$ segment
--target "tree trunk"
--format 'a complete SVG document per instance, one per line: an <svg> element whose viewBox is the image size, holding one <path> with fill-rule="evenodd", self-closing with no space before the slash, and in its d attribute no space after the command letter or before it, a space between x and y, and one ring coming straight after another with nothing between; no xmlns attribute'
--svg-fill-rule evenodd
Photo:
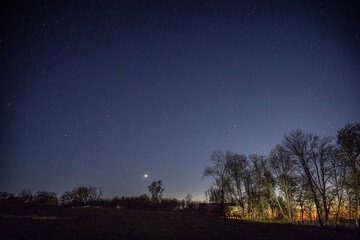
<svg viewBox="0 0 360 240"><path fill-rule="evenodd" d="M224 190L221 190L221 214L224 215L225 215L224 202L225 197L224 196Z"/></svg>
<svg viewBox="0 0 360 240"><path fill-rule="evenodd" d="M327 201L325 194L323 198L324 205L325 223L324 223L327 227L328 223L328 216L329 212L328 214Z"/></svg>
<svg viewBox="0 0 360 240"><path fill-rule="evenodd" d="M304 223L304 217L303 219L304 213L304 209L302 207L301 211L301 215L302 223Z"/></svg>
<svg viewBox="0 0 360 240"><path fill-rule="evenodd" d="M245 205L243 205L242 208L242 213L241 217L242 219L245 218Z"/></svg>
<svg viewBox="0 0 360 240"><path fill-rule="evenodd" d="M301 219L302 223L304 223L304 217L303 219L304 212L304 208L302 203L300 203Z"/></svg>
<svg viewBox="0 0 360 240"><path fill-rule="evenodd" d="M357 193L356 196L356 215L355 220L356 228L359 228L359 197Z"/></svg>
<svg viewBox="0 0 360 240"><path fill-rule="evenodd" d="M319 208L320 207L316 205L317 212L317 216L320 226L323 226L322 216L321 211Z"/></svg>
<svg viewBox="0 0 360 240"><path fill-rule="evenodd" d="M349 196L349 221L351 221L351 196Z"/></svg>

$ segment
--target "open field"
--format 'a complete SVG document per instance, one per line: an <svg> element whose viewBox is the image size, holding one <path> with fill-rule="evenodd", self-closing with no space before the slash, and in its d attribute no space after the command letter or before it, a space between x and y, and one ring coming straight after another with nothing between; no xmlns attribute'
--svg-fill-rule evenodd
<svg viewBox="0 0 360 240"><path fill-rule="evenodd" d="M0 214L0 239L236 239L348 239L360 239L360 232L352 229L340 228L322 228L311 226L284 224L247 222L238 220L219 219L188 212L166 212L131 210L89 207L87 208L63 208L44 210L30 210L18 212L4 213Z"/></svg>

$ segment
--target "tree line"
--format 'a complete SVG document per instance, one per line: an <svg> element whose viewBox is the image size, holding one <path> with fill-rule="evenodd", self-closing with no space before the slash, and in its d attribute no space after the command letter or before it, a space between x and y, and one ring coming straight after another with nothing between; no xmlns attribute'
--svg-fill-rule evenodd
<svg viewBox="0 0 360 240"><path fill-rule="evenodd" d="M213 152L210 158L212 165L204 167L203 176L210 177L214 180L213 185L204 193L208 202L216 202L222 205L227 202L237 203L241 210L241 217L249 219L282 219L290 222L299 221L316 221L321 225L327 225L331 221L354 220L357 227L359 226L360 176L360 123L348 124L337 132L336 137L324 137L298 129L290 132L283 137L282 142L274 147L268 156L254 154L248 156L234 152L217 150Z"/></svg>
<svg viewBox="0 0 360 240"><path fill-rule="evenodd" d="M35 208L69 207L88 206L97 206L132 209L153 210L172 210L185 209L192 210L197 207L198 203L192 200L191 194L188 194L184 199L180 200L173 198L163 198L164 189L162 186L162 180L152 182L148 187L149 194L143 194L139 196L129 197L125 197L103 198L103 189L101 188L80 186L70 191L67 191L58 197L55 192L44 191L40 191L33 194L30 189L22 190L16 197L14 194L5 192L0 192L0 211L16 211L24 209Z"/></svg>

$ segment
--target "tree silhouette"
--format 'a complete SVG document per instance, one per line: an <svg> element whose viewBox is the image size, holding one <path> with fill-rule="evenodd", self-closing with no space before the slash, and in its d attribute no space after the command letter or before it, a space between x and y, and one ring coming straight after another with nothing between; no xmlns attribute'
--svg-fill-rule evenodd
<svg viewBox="0 0 360 240"><path fill-rule="evenodd" d="M101 187L99 191L94 187L87 187L81 186L76 188L75 188L71 191L67 191L62 195L60 197L60 202L64 205L69 204L73 204L80 205L89 204L90 202L99 201L102 194L103 192Z"/></svg>
<svg viewBox="0 0 360 240"><path fill-rule="evenodd" d="M220 194L220 201L222 209L223 209L224 203L226 199L226 194L228 194L230 189L231 174L229 170L229 167L226 160L226 155L220 150L216 150L218 151L213 151L213 152L210 159L211 160L213 164L210 168L210 166L205 166L205 169L203 173L203 176L211 176L214 180L214 184L216 188L215 191L218 190Z"/></svg>
<svg viewBox="0 0 360 240"><path fill-rule="evenodd" d="M353 124L347 124L345 127L338 131L337 138L337 142L339 149L341 157L344 159L346 164L350 170L351 174L349 174L348 181L348 185L352 192L355 198L355 214L356 226L359 227L359 213L360 191L360 123L355 123ZM351 199L350 195L348 199Z"/></svg>
<svg viewBox="0 0 360 240"><path fill-rule="evenodd" d="M205 193L206 201L222 203L227 202L235 203L242 208L242 217L256 219L269 219L270 217L278 219L285 219L290 222L299 219L303 221L317 221L321 225L328 225L334 222L329 220L341 221L347 218L351 221L355 219L355 224L359 227L360 179L360 123L348 124L338 132L336 145L333 137L321 136L299 130L294 130L285 135L281 144L275 146L268 156L260 156L256 154L247 156L229 151L224 152L220 150L211 152L211 166L205 166L202 177L209 176L215 181Z"/></svg>
<svg viewBox="0 0 360 240"><path fill-rule="evenodd" d="M159 181L155 182L157 181L152 182L152 183L148 188L151 195L151 201L156 202L160 202L161 198L162 198L162 194L164 190L162 187L162 182L160 179Z"/></svg>
<svg viewBox="0 0 360 240"><path fill-rule="evenodd" d="M294 208L293 204L294 198L297 182L296 183L295 165L293 160L290 156L281 145L277 145L274 149L271 150L269 160L269 168L275 179L277 188L283 197L286 205L286 211L281 212L286 216L291 223L293 220L293 214ZM279 203L278 198L276 202L282 211L282 207Z"/></svg>
<svg viewBox="0 0 360 240"><path fill-rule="evenodd" d="M239 206L241 207L242 211L242 216L244 216L245 212L245 188L244 184L245 181L246 171L248 167L248 164L246 155L242 154L234 153L227 151L226 155L227 157L227 164L229 168L231 175L231 183L233 186L232 190L232 194Z"/></svg>
<svg viewBox="0 0 360 240"><path fill-rule="evenodd" d="M284 137L283 144L285 148L296 163L299 168L299 173L311 189L313 199L315 204L320 225L328 224L330 208L335 197L331 194L333 186L332 184L333 172L331 166L332 157L334 156L334 147L331 143L331 138L318 136L311 133L305 133L301 130L294 130Z"/></svg>

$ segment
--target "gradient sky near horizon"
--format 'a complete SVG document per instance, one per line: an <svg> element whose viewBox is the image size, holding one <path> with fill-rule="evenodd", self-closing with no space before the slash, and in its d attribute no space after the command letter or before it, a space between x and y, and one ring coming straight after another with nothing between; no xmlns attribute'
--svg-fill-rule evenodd
<svg viewBox="0 0 360 240"><path fill-rule="evenodd" d="M213 150L219 149L248 154L267 154L290 130L298 128L321 135L335 136L337 131L347 123L360 121L360 30L358 8L353 1L227 1L177 1L38 1L1 3L1 115L0 190L16 193L23 189L55 191L59 194L78 186L103 187L105 197L139 195L148 192L147 187L153 180L162 180L166 197L184 198L189 192L198 200L203 199L205 190L210 187L211 179L202 179L202 172Z"/></svg>

